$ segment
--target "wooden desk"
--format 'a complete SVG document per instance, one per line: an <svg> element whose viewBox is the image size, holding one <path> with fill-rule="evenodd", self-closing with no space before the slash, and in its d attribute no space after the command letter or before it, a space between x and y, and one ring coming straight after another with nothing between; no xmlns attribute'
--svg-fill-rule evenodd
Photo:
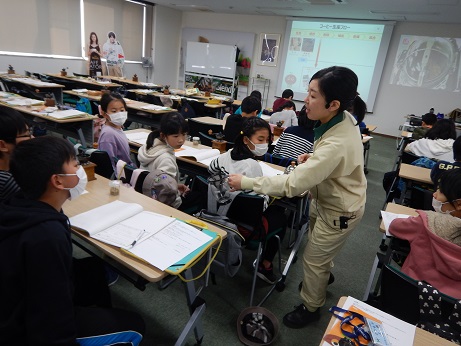
<svg viewBox="0 0 461 346"><path fill-rule="evenodd" d="M431 170L427 168L414 166L412 165L402 163L400 167L399 173L399 177L410 180L418 182L432 185L433 183L430 177L430 174Z"/></svg>
<svg viewBox="0 0 461 346"><path fill-rule="evenodd" d="M42 93L49 93L53 94L55 99L57 103L62 103L63 98L62 95L62 91L65 86L60 84L54 83L43 82L37 79L16 75L1 75L0 78L4 83L7 90L11 90L11 87L15 86L17 88L24 90L24 89L33 94Z"/></svg>
<svg viewBox="0 0 461 346"><path fill-rule="evenodd" d="M220 119L208 116L204 116L202 117L191 118L195 121L206 124L218 125L222 125L224 128L225 122L223 119Z"/></svg>
<svg viewBox="0 0 461 346"><path fill-rule="evenodd" d="M101 76L101 78L110 79L111 81L115 81L116 83L121 84L128 87L132 87L142 89L147 89L160 90L163 86L152 83L138 82L133 81L131 78L120 77L110 76Z"/></svg>
<svg viewBox="0 0 461 346"><path fill-rule="evenodd" d="M156 126L160 123L161 117L158 116L163 114L178 111L171 108L163 110L143 109L142 107L148 106L152 106L152 104L144 102L124 98L127 105L128 116L128 120L139 123L149 126ZM81 98L87 98L91 100L100 103L101 95L89 95L86 93L81 93L71 90L65 90L64 93L75 96ZM146 116L142 116L137 113L142 111Z"/></svg>
<svg viewBox="0 0 461 346"><path fill-rule="evenodd" d="M435 345L440 346L453 346L454 344L449 341L438 336L430 333L420 328L416 328L413 346L433 346ZM326 329L325 334L332 328L337 319L333 316L330 321ZM344 296L339 299L337 306L342 307L346 301L347 297ZM323 344L323 340L320 341L320 346Z"/></svg>
<svg viewBox="0 0 461 346"><path fill-rule="evenodd" d="M194 219L193 217L141 194L132 189L121 186L120 194L116 197L109 194L109 180L103 177L96 175L98 179L88 182L86 190L90 193L81 195L78 199L71 201L67 201L62 208L67 216L71 217L105 204L118 200L125 202L140 204L146 210L178 218L184 220ZM150 282L158 282L167 276L166 273L150 265L124 253L120 249L93 239L77 231L73 231L74 240L84 247L94 247L120 264L140 278L138 279L133 279L137 286L143 288L143 280ZM195 335L198 341L203 337L203 329L201 323L201 317L205 310L205 302L193 308L197 295L194 282L185 283L187 303L190 313L190 318L175 345L184 345L188 334L194 331ZM221 235L224 239L226 232L209 224L209 229ZM192 274L190 269L183 274L186 278L190 279Z"/></svg>
<svg viewBox="0 0 461 346"><path fill-rule="evenodd" d="M118 88L122 86L121 84L111 83L107 83L99 82L96 80L91 78L83 77L65 76L61 76L60 73L48 73L44 74L58 81L61 80L73 83L79 85L83 88L88 88L98 90L105 88L110 89L114 89Z"/></svg>
<svg viewBox="0 0 461 346"><path fill-rule="evenodd" d="M12 106L2 102L0 97L0 103L7 107L17 110L25 117L30 127L35 124L34 119L38 118L43 121L39 124L44 124L47 130L58 133L73 138L79 139L81 143L84 147L88 147L87 144L92 144L94 139L93 132L93 120L98 117L87 114L83 115L85 116L66 119L57 119L45 114L43 114L37 112L45 108L45 106L34 106L30 107L22 106ZM20 97L19 95L15 95L15 97Z"/></svg>
<svg viewBox="0 0 461 346"><path fill-rule="evenodd" d="M385 211L397 214L404 214L412 216L416 216L418 215L415 209L398 204L393 203L389 202L386 207ZM384 221L381 221L380 226L380 232L385 233Z"/></svg>
<svg viewBox="0 0 461 346"><path fill-rule="evenodd" d="M365 127L370 131L368 132L372 132L376 130L377 126L376 125L372 125L370 124Z"/></svg>

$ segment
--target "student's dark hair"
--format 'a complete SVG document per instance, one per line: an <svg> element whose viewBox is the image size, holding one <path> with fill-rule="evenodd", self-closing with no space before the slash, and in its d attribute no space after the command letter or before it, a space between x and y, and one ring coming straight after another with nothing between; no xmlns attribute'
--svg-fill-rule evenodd
<svg viewBox="0 0 461 346"><path fill-rule="evenodd" d="M116 37L115 33L111 31L111 32L108 33L108 38L112 37L115 38L116 38Z"/></svg>
<svg viewBox="0 0 461 346"><path fill-rule="evenodd" d="M10 171L25 197L29 199L36 200L42 196L52 175L63 173L63 165L75 158L75 151L72 145L68 141L58 137L50 136L43 136L20 142L16 147L12 155L10 163Z"/></svg>
<svg viewBox="0 0 461 346"><path fill-rule="evenodd" d="M241 104L241 108L242 112L247 113L251 113L255 111L260 112L262 108L261 101L256 98L252 96L249 96L244 98Z"/></svg>
<svg viewBox="0 0 461 346"><path fill-rule="evenodd" d="M442 193L446 196L448 202L452 202L458 199L461 199L461 168L458 168L445 171L440 175L439 183L438 187Z"/></svg>
<svg viewBox="0 0 461 346"><path fill-rule="evenodd" d="M255 157L248 147L243 141L244 137L250 138L253 134L259 130L263 129L267 129L269 136L269 146L271 143L271 132L270 125L264 120L260 118L256 117L250 117L244 119L241 132L239 134L235 139L233 148L231 152L231 158L234 160L242 160Z"/></svg>
<svg viewBox="0 0 461 346"><path fill-rule="evenodd" d="M356 113L361 114L366 114L367 110L367 107L365 102L357 95L356 99L355 100L352 105L348 108L348 111L352 114L356 116ZM356 123L359 124L359 123L360 122Z"/></svg>
<svg viewBox="0 0 461 346"><path fill-rule="evenodd" d="M92 38L91 38L93 34L96 36L96 44L99 44L98 40L98 36L95 32L91 32L89 38L90 46L92 43Z"/></svg>
<svg viewBox="0 0 461 346"><path fill-rule="evenodd" d="M306 110L306 106L304 105L302 109L300 111L298 115L298 126L302 127L309 130L313 130L316 122L318 121L316 120L312 120L308 118Z"/></svg>
<svg viewBox="0 0 461 346"><path fill-rule="evenodd" d="M427 113L422 116L422 122L423 120L425 124L429 125L433 125L437 122L437 118L436 114L432 113Z"/></svg>
<svg viewBox="0 0 461 346"><path fill-rule="evenodd" d="M434 140L437 139L456 139L456 130L454 122L450 119L439 119L433 126L433 127L426 132L425 137L426 138Z"/></svg>
<svg viewBox="0 0 461 346"><path fill-rule="evenodd" d="M162 116L160 123L160 127L150 133L146 141L146 148L149 149L152 147L155 139L160 137L161 132L164 136L172 135L182 133L186 133L189 131L188 124L184 117L178 112L174 112L172 113L167 113Z"/></svg>
<svg viewBox="0 0 461 346"><path fill-rule="evenodd" d="M349 68L337 66L333 66L321 70L315 73L312 77L310 81L318 79L319 91L324 97L326 101L326 109L332 101L336 100L340 102L340 105L338 110L338 114L354 106L355 114L357 121L357 125L363 121L366 112L360 112L355 107L356 102L360 102L361 98L359 97L357 92L358 82L358 76L351 70Z"/></svg>
<svg viewBox="0 0 461 346"><path fill-rule="evenodd" d="M277 112L280 112L286 108L290 108L293 107L293 109L296 113L296 104L295 106L294 102L290 101L287 101L283 103L277 110Z"/></svg>
<svg viewBox="0 0 461 346"><path fill-rule="evenodd" d="M26 132L28 127L24 118L19 112L10 108L4 106L0 106L0 139L8 143L15 144L17 135Z"/></svg>
<svg viewBox="0 0 461 346"><path fill-rule="evenodd" d="M262 96L261 92L257 90L253 90L250 94L251 95L248 95L256 98L261 102L262 98Z"/></svg>
<svg viewBox="0 0 461 346"><path fill-rule="evenodd" d="M457 136L459 137L454 141L453 145L453 149L454 159L456 161L461 161L461 136Z"/></svg>
<svg viewBox="0 0 461 346"><path fill-rule="evenodd" d="M126 110L126 103L121 94L115 92L111 92L109 93L104 93L101 98L100 103L101 109L105 112L107 112L108 107L111 101L116 100L120 100L123 104Z"/></svg>
<svg viewBox="0 0 461 346"><path fill-rule="evenodd" d="M285 89L282 93L282 98L288 99L290 97L294 97L294 93L293 90L289 89Z"/></svg>

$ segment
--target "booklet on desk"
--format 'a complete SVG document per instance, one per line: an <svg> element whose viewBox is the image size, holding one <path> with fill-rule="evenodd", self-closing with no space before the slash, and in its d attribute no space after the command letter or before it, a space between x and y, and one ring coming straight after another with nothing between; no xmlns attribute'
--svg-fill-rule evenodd
<svg viewBox="0 0 461 346"><path fill-rule="evenodd" d="M206 165L209 165L213 159L217 158L220 154L220 151L217 149L201 149L195 148L185 145L184 145L179 149L175 149L175 157L189 157L197 161Z"/></svg>
<svg viewBox="0 0 461 346"><path fill-rule="evenodd" d="M143 210L141 205L134 203L127 203L119 201L115 201L70 218L71 226L76 230L85 232L91 237L108 244L123 248L130 253L162 270L166 269L190 255L211 241L214 237L174 218Z"/></svg>

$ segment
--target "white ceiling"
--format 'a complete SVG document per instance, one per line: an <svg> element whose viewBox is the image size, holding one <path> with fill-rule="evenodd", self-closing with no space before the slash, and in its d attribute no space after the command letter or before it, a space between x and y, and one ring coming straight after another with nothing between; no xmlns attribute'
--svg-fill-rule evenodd
<svg viewBox="0 0 461 346"><path fill-rule="evenodd" d="M184 11L236 14L263 15L269 15L350 19L387 20L415 22L450 23L461 23L461 0L331 0L203 0L146 0L150 2Z"/></svg>

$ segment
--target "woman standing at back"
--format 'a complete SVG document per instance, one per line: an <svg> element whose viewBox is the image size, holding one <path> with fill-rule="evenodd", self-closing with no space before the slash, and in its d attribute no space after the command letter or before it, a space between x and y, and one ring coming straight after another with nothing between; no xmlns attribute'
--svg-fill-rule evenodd
<svg viewBox="0 0 461 346"><path fill-rule="evenodd" d="M358 124L362 121L365 114L356 114L357 120L346 110L357 100L358 77L352 70L344 67L333 66L321 70L314 74L309 83L308 95L305 100L308 118L316 121L314 151L312 155L304 154L298 158L299 165L290 174L271 177L250 178L239 175L229 175L229 186L235 190L248 189L269 195L295 197L309 190L312 196L309 212L310 221L309 225L308 240L303 256L304 276L301 293L302 303L291 312L285 315L283 319L284 324L292 328L300 328L320 318L318 309L325 304L327 287L334 259L351 233L357 226L363 216L366 197L366 182L364 171L363 148Z"/></svg>

